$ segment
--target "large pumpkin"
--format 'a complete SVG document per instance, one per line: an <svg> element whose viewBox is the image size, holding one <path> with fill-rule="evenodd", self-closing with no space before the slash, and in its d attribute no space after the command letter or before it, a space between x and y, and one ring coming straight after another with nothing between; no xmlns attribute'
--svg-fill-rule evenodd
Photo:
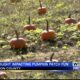
<svg viewBox="0 0 80 80"><path fill-rule="evenodd" d="M56 34L54 30L50 30L48 24L48 20L47 22L47 26L46 30L44 30L41 34L41 38L43 41L47 41L52 40L55 38Z"/></svg>
<svg viewBox="0 0 80 80"><path fill-rule="evenodd" d="M26 43L26 40L24 38L20 38L16 39L18 38L14 38L9 41L11 48L15 48L19 49L20 48L24 48Z"/></svg>
<svg viewBox="0 0 80 80"><path fill-rule="evenodd" d="M31 24L31 20L29 15L29 20L28 25L26 25L24 26L24 30L36 30L36 28L34 24Z"/></svg>
<svg viewBox="0 0 80 80"><path fill-rule="evenodd" d="M11 48L16 49L24 48L26 44L26 40L23 38L19 38L17 31L15 31L16 35L16 38L12 38L9 42L9 43L11 47Z"/></svg>
<svg viewBox="0 0 80 80"><path fill-rule="evenodd" d="M80 30L80 22L78 22L77 25L77 30Z"/></svg>
<svg viewBox="0 0 80 80"><path fill-rule="evenodd" d="M71 19L71 14L67 17L69 18L66 18L64 22L67 24L73 24L71 23L75 24L76 22L76 20L72 18Z"/></svg>
<svg viewBox="0 0 80 80"><path fill-rule="evenodd" d="M49 31L44 30L41 35L41 39L45 41L52 40L53 40L55 36L55 32L52 30L47 30Z"/></svg>
<svg viewBox="0 0 80 80"><path fill-rule="evenodd" d="M38 14L41 15L45 14L47 12L47 8L42 6L41 0L39 0L40 6L38 9Z"/></svg>

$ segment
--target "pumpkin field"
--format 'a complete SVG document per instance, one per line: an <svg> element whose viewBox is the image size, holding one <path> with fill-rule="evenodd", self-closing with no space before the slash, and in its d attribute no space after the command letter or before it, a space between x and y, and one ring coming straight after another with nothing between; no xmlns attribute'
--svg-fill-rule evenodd
<svg viewBox="0 0 80 80"><path fill-rule="evenodd" d="M0 0L0 62L10 62L14 61L16 62L20 61L41 62L51 61L64 62L64 61L69 62L80 62L80 0ZM0 70L0 72L4 71L6 76L2 75L0 75L0 79L80 79L80 71L75 70L73 71L56 72L51 72L47 70L5 70Z"/></svg>

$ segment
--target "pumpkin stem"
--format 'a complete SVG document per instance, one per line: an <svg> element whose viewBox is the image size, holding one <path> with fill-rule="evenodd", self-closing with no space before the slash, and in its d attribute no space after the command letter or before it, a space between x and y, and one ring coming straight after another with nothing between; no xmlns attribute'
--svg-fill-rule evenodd
<svg viewBox="0 0 80 80"><path fill-rule="evenodd" d="M19 35L17 30L15 29L14 29L16 36L17 40L19 37Z"/></svg>
<svg viewBox="0 0 80 80"><path fill-rule="evenodd" d="M47 24L47 26L46 30L49 31L49 24L48 20L46 20Z"/></svg>
<svg viewBox="0 0 80 80"><path fill-rule="evenodd" d="M16 26L15 28L13 22L12 25L11 25L16 35L17 40L19 38L19 34L16 28Z"/></svg>
<svg viewBox="0 0 80 80"><path fill-rule="evenodd" d="M42 5L41 0L39 0L40 6L42 9Z"/></svg>
<svg viewBox="0 0 80 80"><path fill-rule="evenodd" d="M51 63L54 55L54 54L53 52L50 57L50 58Z"/></svg>
<svg viewBox="0 0 80 80"><path fill-rule="evenodd" d="M28 18L29 22L27 23L31 24L31 19L30 14Z"/></svg>
<svg viewBox="0 0 80 80"><path fill-rule="evenodd" d="M71 14L70 15L69 13L68 18L71 18Z"/></svg>

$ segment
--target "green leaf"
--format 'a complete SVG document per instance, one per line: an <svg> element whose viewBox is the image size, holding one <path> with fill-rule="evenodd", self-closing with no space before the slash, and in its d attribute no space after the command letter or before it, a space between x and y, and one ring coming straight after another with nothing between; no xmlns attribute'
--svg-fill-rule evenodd
<svg viewBox="0 0 80 80"><path fill-rule="evenodd" d="M59 2L61 3L56 4L55 8L60 9L64 7L65 6L64 2Z"/></svg>
<svg viewBox="0 0 80 80"><path fill-rule="evenodd" d="M67 50L68 48L67 44L66 46L65 44L62 48L62 49Z"/></svg>
<svg viewBox="0 0 80 80"><path fill-rule="evenodd" d="M76 46L80 47L80 41L78 41L76 45Z"/></svg>

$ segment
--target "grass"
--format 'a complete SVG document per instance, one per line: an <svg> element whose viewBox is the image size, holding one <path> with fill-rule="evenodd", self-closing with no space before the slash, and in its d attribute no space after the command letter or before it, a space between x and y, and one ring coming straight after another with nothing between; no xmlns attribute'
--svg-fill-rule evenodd
<svg viewBox="0 0 80 80"><path fill-rule="evenodd" d="M39 1L37 0L21 0L21 2L14 4L10 3L10 0L0 0L0 60L1 62L12 61L42 61L42 62L50 59L51 54L54 53L54 55L53 59L56 59L60 61L68 61L79 62L80 60L80 30L79 32L76 28L76 24L72 24L70 25L64 24L64 19L67 18L68 14L71 13L72 13L72 17L76 19L77 21L80 17L79 18L80 14L79 15L80 9L79 0L43 0L43 5L47 7L48 11L45 15L39 16L37 13L37 9L39 6ZM79 71L75 71L60 73L54 72L52 73L48 71L38 70L34 71L28 70L14 70L16 71L10 70L5 70L10 80L11 79L80 79L80 73ZM20 34L20 36L23 36L27 41L26 46L27 44L27 46L26 50L12 50L8 42L11 38L15 37L15 33L14 32L13 27L16 27ZM50 42L47 42L41 41L40 36L41 33L46 26L46 19L50 20L49 21L50 30L51 29L52 29L56 31L57 35L54 41ZM31 22L35 24L37 29L36 31L27 31L23 32L23 26L27 24L28 24L28 19L29 13L31 16ZM16 54L17 53L19 54ZM22 54L23 53L25 54Z"/></svg>

